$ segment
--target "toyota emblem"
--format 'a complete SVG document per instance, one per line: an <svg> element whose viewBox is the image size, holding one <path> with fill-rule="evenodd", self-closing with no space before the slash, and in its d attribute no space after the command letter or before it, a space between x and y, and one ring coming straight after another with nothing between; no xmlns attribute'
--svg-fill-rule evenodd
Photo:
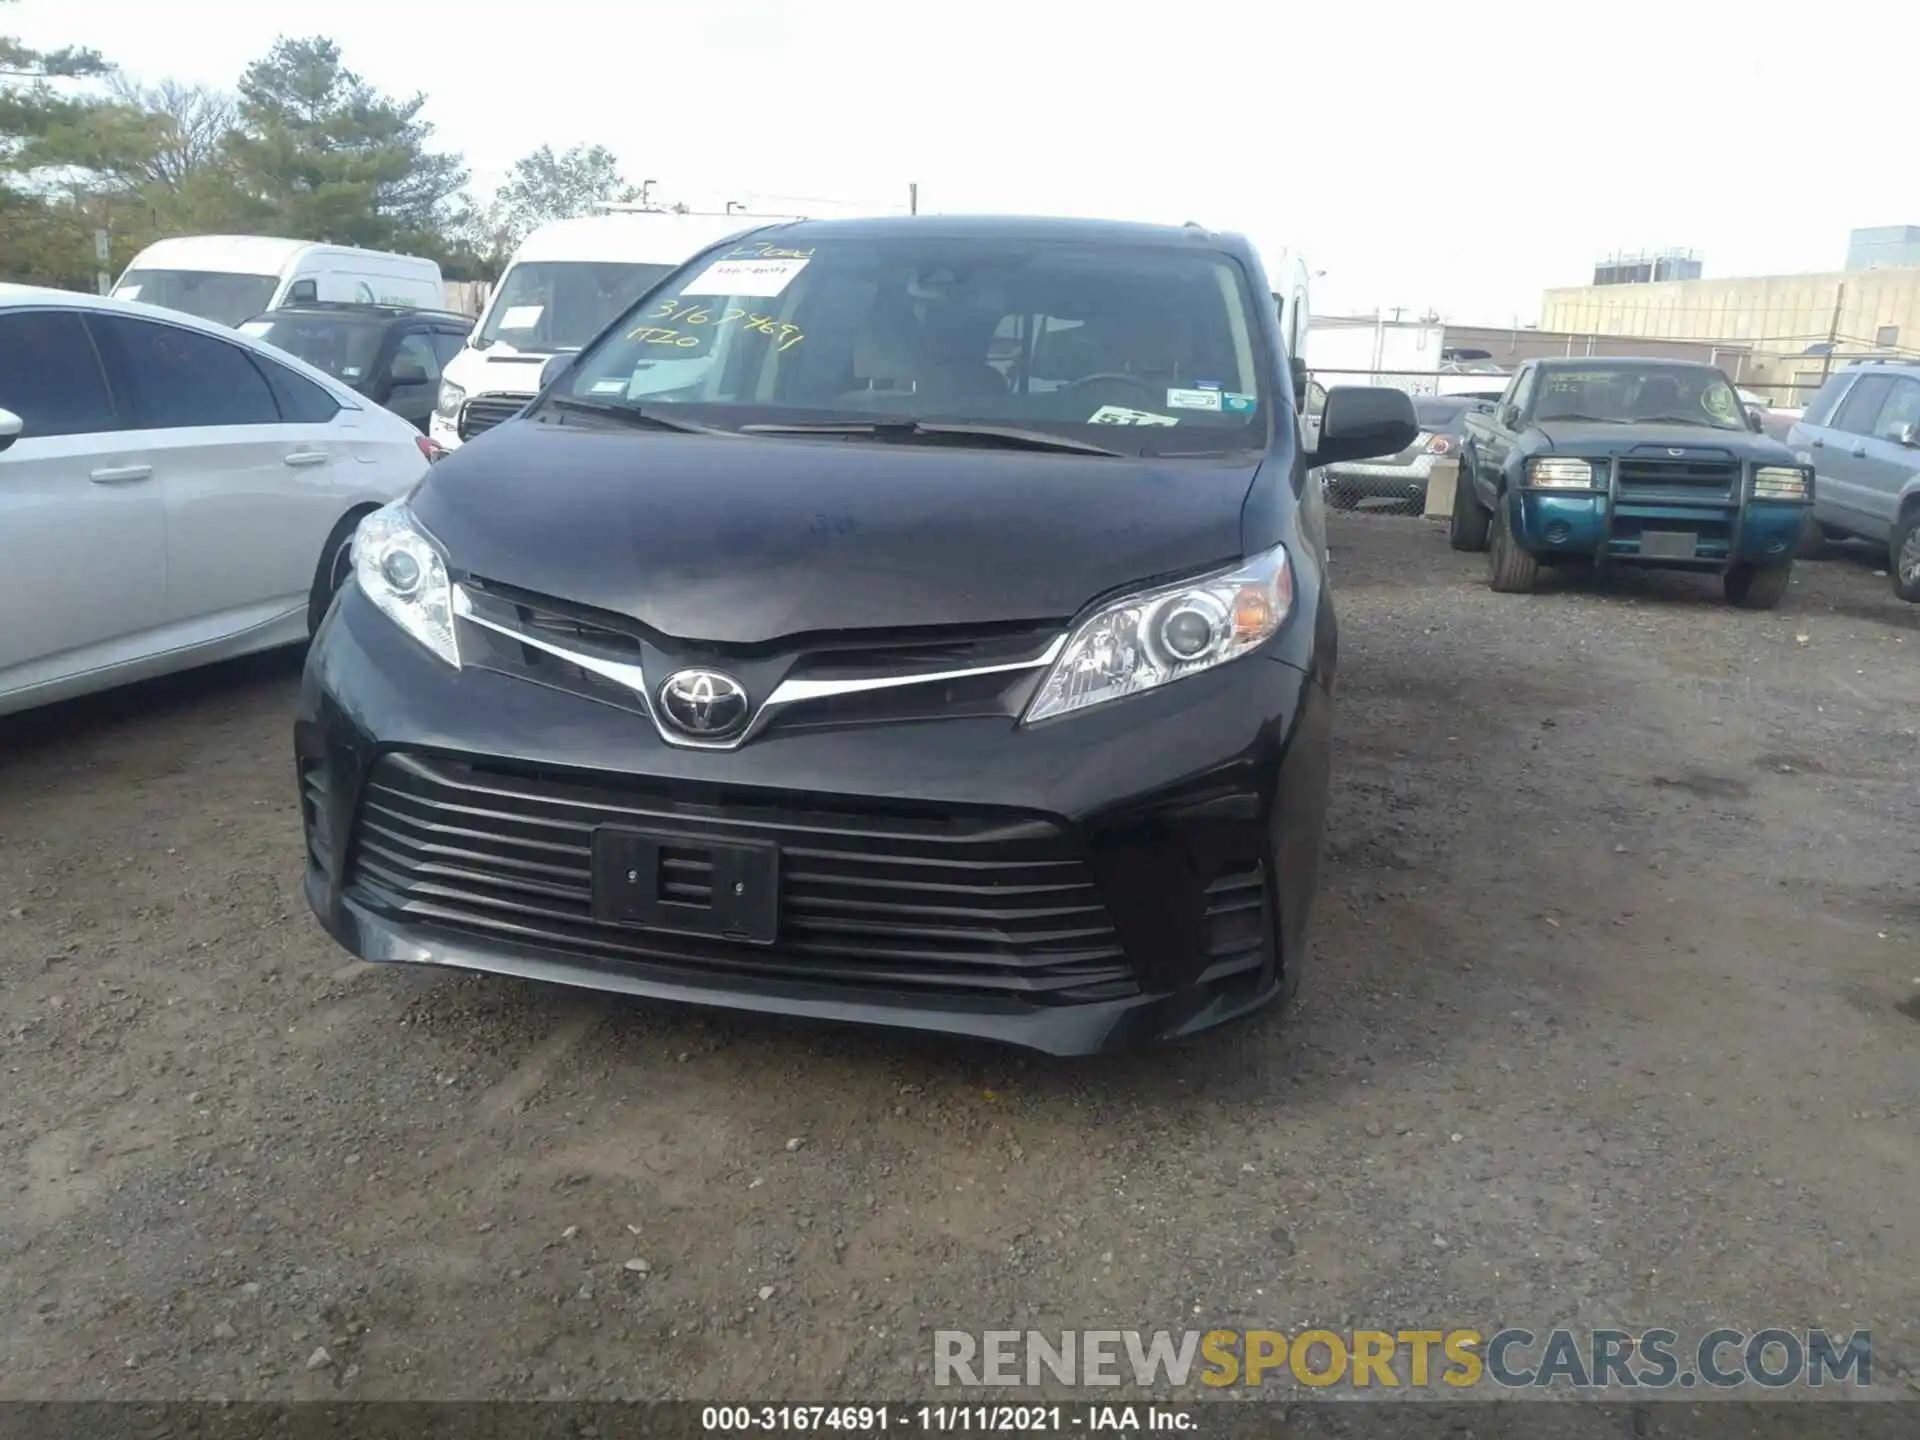
<svg viewBox="0 0 1920 1440"><path fill-rule="evenodd" d="M675 673L662 684L659 693L660 708L664 718L673 729L691 737L716 740L732 737L743 730L749 718L749 698L743 686L727 674L694 668Z"/></svg>
<svg viewBox="0 0 1920 1440"><path fill-rule="evenodd" d="M1686 451L1682 448L1669 448L1666 453L1671 457L1677 458L1684 457Z"/></svg>

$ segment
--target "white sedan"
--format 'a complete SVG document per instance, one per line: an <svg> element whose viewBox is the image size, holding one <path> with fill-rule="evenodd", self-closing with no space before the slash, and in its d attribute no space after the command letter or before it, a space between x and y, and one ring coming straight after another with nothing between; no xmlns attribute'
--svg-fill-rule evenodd
<svg viewBox="0 0 1920 1440"><path fill-rule="evenodd" d="M45 289L0 284L0 714L242 654L303 642L315 630L348 572L352 534L365 513L404 494L426 472L426 439L413 426L289 355L210 322L140 304Z"/></svg>

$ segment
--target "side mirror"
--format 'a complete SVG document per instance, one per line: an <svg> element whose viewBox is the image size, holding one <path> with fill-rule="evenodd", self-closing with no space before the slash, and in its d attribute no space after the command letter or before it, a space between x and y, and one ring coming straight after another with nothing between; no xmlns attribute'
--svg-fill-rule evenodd
<svg viewBox="0 0 1920 1440"><path fill-rule="evenodd" d="M1341 386L1328 390L1320 423L1317 446L1310 463L1318 467L1397 454L1414 443L1419 431L1412 400L1406 392L1388 387Z"/></svg>
<svg viewBox="0 0 1920 1440"><path fill-rule="evenodd" d="M562 353L550 357L544 364L541 370L539 380L539 388L542 394L558 381L571 366L576 357L575 353Z"/></svg>
<svg viewBox="0 0 1920 1440"><path fill-rule="evenodd" d="M1290 361L1291 378L1294 391L1296 410L1304 412L1308 402L1308 371L1304 358L1292 357Z"/></svg>
<svg viewBox="0 0 1920 1440"><path fill-rule="evenodd" d="M8 410L0 409L0 451L7 450L22 433L24 429L24 422L20 416Z"/></svg>
<svg viewBox="0 0 1920 1440"><path fill-rule="evenodd" d="M1911 448L1920 448L1920 423L1908 423L1900 427L1896 437L1901 445Z"/></svg>
<svg viewBox="0 0 1920 1440"><path fill-rule="evenodd" d="M1512 429L1517 427L1520 417L1519 407L1509 404L1500 408L1497 418L1499 423L1505 428Z"/></svg>
<svg viewBox="0 0 1920 1440"><path fill-rule="evenodd" d="M1758 407L1749 406L1745 411L1745 415L1749 429L1757 433L1762 432L1764 427L1763 422L1764 418L1762 410Z"/></svg>
<svg viewBox="0 0 1920 1440"><path fill-rule="evenodd" d="M389 379L393 388L402 388L429 384L429 377L423 365L417 360L407 357L400 357L395 360L390 368Z"/></svg>

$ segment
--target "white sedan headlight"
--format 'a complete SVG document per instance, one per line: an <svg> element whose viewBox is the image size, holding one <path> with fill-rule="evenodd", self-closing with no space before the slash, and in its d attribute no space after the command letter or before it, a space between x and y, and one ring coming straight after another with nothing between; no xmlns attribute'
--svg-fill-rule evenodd
<svg viewBox="0 0 1920 1440"><path fill-rule="evenodd" d="M1528 466L1529 483L1537 487L1550 488L1588 489L1594 484L1595 470L1591 462L1583 459L1560 457L1534 459Z"/></svg>
<svg viewBox="0 0 1920 1440"><path fill-rule="evenodd" d="M1022 721L1029 724L1148 690L1247 654L1271 638L1286 620L1293 601L1293 579L1284 547L1276 547L1229 570L1187 582L1130 595L1103 606L1075 627Z"/></svg>
<svg viewBox="0 0 1920 1440"><path fill-rule="evenodd" d="M449 419L456 418L466 396L465 390L453 382L443 380L436 401L436 413Z"/></svg>
<svg viewBox="0 0 1920 1440"><path fill-rule="evenodd" d="M1761 466L1755 470L1753 488L1755 499L1793 501L1804 500L1809 494L1807 472L1795 467L1777 466Z"/></svg>
<svg viewBox="0 0 1920 1440"><path fill-rule="evenodd" d="M436 543L418 526L404 501L397 501L369 514L358 527L352 547L356 582L371 601L428 650L457 669L461 665L453 619L451 585L445 561Z"/></svg>

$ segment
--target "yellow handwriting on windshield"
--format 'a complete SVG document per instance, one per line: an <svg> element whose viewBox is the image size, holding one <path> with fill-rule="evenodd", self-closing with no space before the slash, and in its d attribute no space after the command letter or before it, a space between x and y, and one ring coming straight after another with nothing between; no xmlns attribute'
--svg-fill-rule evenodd
<svg viewBox="0 0 1920 1440"><path fill-rule="evenodd" d="M737 247L723 258L730 259L810 259L815 252L811 247L803 249L780 248L765 242L755 242Z"/></svg>
<svg viewBox="0 0 1920 1440"><path fill-rule="evenodd" d="M783 352L805 338L798 326L742 309L728 308L716 316L710 306L697 302L683 302L677 299L664 302L647 318L654 321L671 321L674 325L717 326L739 323L745 328L767 334L775 343L777 352ZM685 347L699 345L699 337L656 325L642 325L628 332L627 338L646 344L673 344Z"/></svg>

